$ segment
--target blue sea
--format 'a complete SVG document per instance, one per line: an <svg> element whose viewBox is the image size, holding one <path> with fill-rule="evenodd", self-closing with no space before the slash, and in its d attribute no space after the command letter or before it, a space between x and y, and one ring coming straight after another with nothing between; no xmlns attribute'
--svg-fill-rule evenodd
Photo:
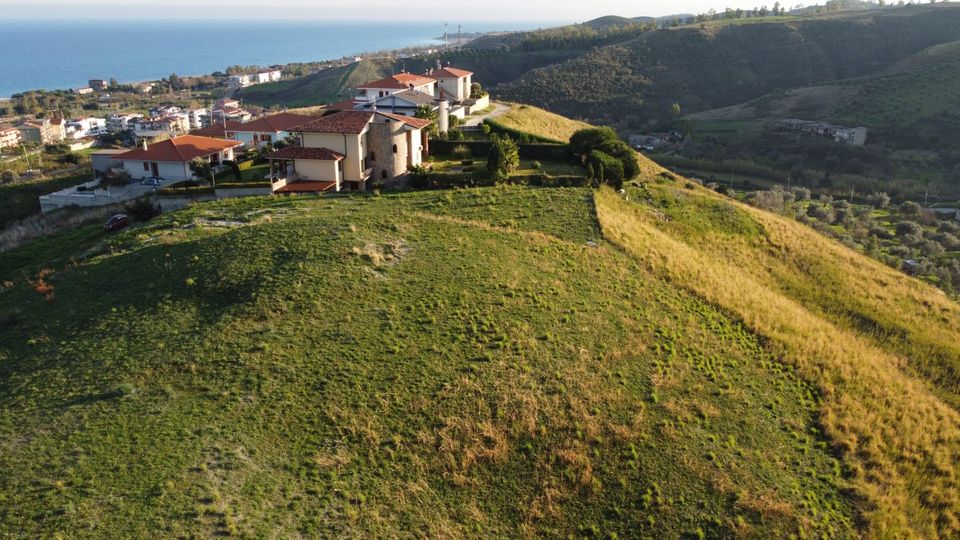
<svg viewBox="0 0 960 540"><path fill-rule="evenodd" d="M444 34L443 22L238 21L121 21L123 20L32 21L0 21L0 97L34 89L66 89L86 86L88 79L118 79L122 84L162 78L174 73L181 75L201 75L223 70L232 65L269 65L334 59L365 52L439 43L436 38ZM463 26L463 32L477 32L530 29L557 25L541 22L476 22Z"/></svg>

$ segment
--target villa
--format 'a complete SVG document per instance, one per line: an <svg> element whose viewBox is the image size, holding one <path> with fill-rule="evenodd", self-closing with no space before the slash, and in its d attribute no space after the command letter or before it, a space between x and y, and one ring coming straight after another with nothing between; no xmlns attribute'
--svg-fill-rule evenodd
<svg viewBox="0 0 960 540"><path fill-rule="evenodd" d="M409 168L421 164L428 147L428 137L424 130L432 121L377 111L342 111L290 129L299 136L300 145L283 148L268 155L275 193L288 193L351 190L365 190L370 182L387 183L397 181L406 175Z"/></svg>
<svg viewBox="0 0 960 540"><path fill-rule="evenodd" d="M206 160L214 164L234 159L234 152L237 147L242 146L240 142L193 135L184 135L148 145L144 141L141 147L111 156L113 161L121 163L123 169L129 173L132 179L141 179L149 177L158 177L168 181L181 181L193 179L194 175L189 166L194 159Z"/></svg>

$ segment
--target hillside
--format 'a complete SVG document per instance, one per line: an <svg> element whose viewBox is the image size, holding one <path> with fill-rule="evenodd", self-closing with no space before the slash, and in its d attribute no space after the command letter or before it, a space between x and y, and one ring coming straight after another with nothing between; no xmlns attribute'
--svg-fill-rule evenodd
<svg viewBox="0 0 960 540"><path fill-rule="evenodd" d="M511 104L509 111L489 121L508 130L536 135L544 139L565 144L576 131L589 127L589 124L573 120L536 107L520 104Z"/></svg>
<svg viewBox="0 0 960 540"><path fill-rule="evenodd" d="M236 97L248 103L266 107L278 106L287 107L305 107L329 104L351 98L353 90L357 85L390 75L395 68L393 60L364 60L344 66L323 70L318 73L299 78L251 86L238 91Z"/></svg>
<svg viewBox="0 0 960 540"><path fill-rule="evenodd" d="M1 255L4 267L17 266L0 293L0 534L11 536L79 535L84 536L390 536L413 529L433 537L599 536L756 537L950 536L960 532L957 465L960 454L960 307L931 288L846 249L798 223L741 205L670 175L644 160L642 178L623 197L608 190L505 188L333 197L255 198L198 205L102 240L47 240Z"/></svg>
<svg viewBox="0 0 960 540"><path fill-rule="evenodd" d="M833 81L877 73L928 47L960 39L960 10L955 3L887 10L854 12L806 17L782 17L770 20L723 21L647 33L588 52L566 62L532 71L517 81L497 89L502 97L541 106L561 114L611 122L627 115L666 117L671 103L680 103L685 111L694 112L741 103L781 89L821 85Z"/></svg>

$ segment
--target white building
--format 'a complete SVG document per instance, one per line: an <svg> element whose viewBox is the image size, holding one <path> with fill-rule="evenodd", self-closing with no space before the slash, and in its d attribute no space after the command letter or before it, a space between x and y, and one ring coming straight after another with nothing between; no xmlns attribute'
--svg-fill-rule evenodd
<svg viewBox="0 0 960 540"><path fill-rule="evenodd" d="M12 126L0 126L0 149L12 148L21 144L21 137L20 130Z"/></svg>
<svg viewBox="0 0 960 540"><path fill-rule="evenodd" d="M142 116L138 114L115 114L110 116L107 122L107 130L110 132L115 132L130 131L134 129L134 125L138 119L142 118Z"/></svg>
<svg viewBox="0 0 960 540"><path fill-rule="evenodd" d="M146 117L138 118L134 123L133 131L136 136L144 138L152 138L160 136L173 136L189 132L190 127L188 115L182 114L169 115L157 117Z"/></svg>
<svg viewBox="0 0 960 540"><path fill-rule="evenodd" d="M66 123L66 137L69 139L79 139L98 136L107 133L107 122L105 118L87 117L71 120Z"/></svg>
<svg viewBox="0 0 960 540"><path fill-rule="evenodd" d="M148 145L144 144L139 148L115 155L112 159L122 164L122 168L128 172L133 179L141 179L149 177L158 177L166 181L174 182L193 179L194 175L190 168L190 163L195 159L203 159L215 164L234 159L234 151L237 147L242 146L241 142L191 135L184 135Z"/></svg>

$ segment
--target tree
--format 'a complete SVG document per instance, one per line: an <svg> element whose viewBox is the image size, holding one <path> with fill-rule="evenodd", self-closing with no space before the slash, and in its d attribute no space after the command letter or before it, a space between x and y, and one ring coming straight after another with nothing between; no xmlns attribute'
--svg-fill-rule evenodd
<svg viewBox="0 0 960 540"><path fill-rule="evenodd" d="M111 78L109 81L109 88L112 89L116 89L119 85L119 81L115 78Z"/></svg>
<svg viewBox="0 0 960 540"><path fill-rule="evenodd" d="M415 118L431 120L432 124L426 128L427 131L430 136L437 136L438 132L438 124L437 126L438 115L437 111L434 111L432 107L428 105L423 104L417 106L414 115Z"/></svg>
<svg viewBox="0 0 960 540"><path fill-rule="evenodd" d="M901 205L900 210L901 213L906 216L916 216L920 215L922 208L918 203L911 201L907 201Z"/></svg>
<svg viewBox="0 0 960 540"><path fill-rule="evenodd" d="M572 152L579 157L582 164L589 162L593 151L598 150L620 161L623 174L622 180L630 180L639 173L639 166L637 162L636 152L626 143L619 139L615 131L608 127L588 128L578 131L571 137L569 147ZM595 172L599 174L595 163Z"/></svg>
<svg viewBox="0 0 960 540"><path fill-rule="evenodd" d="M622 161L606 153L599 150L595 150L591 152L589 164L593 166L597 180L602 183L606 183L618 190L622 188L625 174Z"/></svg>
<svg viewBox="0 0 960 540"><path fill-rule="evenodd" d="M506 180L511 172L515 171L519 166L519 150L517 144L508 136L500 136L496 134L491 134L491 144L487 162L487 168L489 173L499 180Z"/></svg>
<svg viewBox="0 0 960 540"><path fill-rule="evenodd" d="M194 175L201 179L208 180L212 180L212 166L208 160L201 158L196 158L190 162L190 168Z"/></svg>
<svg viewBox="0 0 960 540"><path fill-rule="evenodd" d="M488 94L482 89L482 87L480 83L475 82L471 84L471 88L470 99L478 99Z"/></svg>

